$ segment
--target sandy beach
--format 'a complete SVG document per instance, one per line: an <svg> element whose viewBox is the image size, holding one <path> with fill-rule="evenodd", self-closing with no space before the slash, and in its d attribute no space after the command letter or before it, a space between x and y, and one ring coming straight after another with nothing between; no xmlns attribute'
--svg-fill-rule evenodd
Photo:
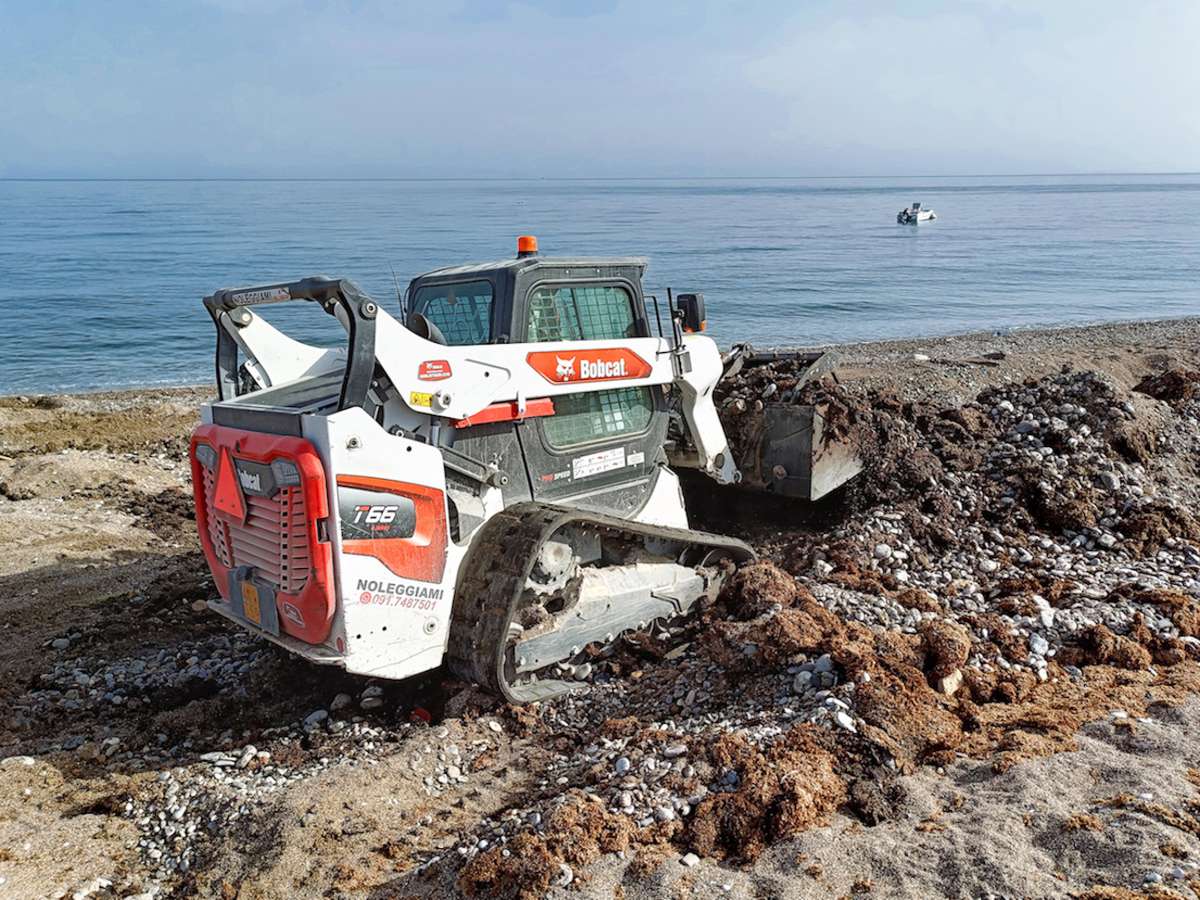
<svg viewBox="0 0 1200 900"><path fill-rule="evenodd" d="M809 511L782 504L694 504L693 526L743 536L761 553L695 621L631 639L595 659L596 679L585 691L555 702L514 709L440 674L406 683L374 683L292 658L205 610L213 589L192 522L187 440L208 387L0 398L0 896L25 897L941 897L1200 897L1200 362L1200 319L847 345L823 397L868 445L868 471L837 501ZM721 403L761 397L766 380L788 389L783 370L725 387Z"/></svg>

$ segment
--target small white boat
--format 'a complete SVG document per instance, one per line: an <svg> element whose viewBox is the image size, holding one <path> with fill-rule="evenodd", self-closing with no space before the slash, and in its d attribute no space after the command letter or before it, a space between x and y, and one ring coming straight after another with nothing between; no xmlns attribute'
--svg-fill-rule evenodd
<svg viewBox="0 0 1200 900"><path fill-rule="evenodd" d="M935 212L930 209L923 209L920 202L914 202L910 208L902 209L897 215L897 224L910 224L914 225L935 220L937 217Z"/></svg>

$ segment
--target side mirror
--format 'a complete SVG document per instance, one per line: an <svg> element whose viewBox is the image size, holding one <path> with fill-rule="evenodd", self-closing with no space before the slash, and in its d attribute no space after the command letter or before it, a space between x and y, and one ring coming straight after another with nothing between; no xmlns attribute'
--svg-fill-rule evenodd
<svg viewBox="0 0 1200 900"><path fill-rule="evenodd" d="M706 317L704 295L700 293L681 293L676 296L676 303L682 322L683 330L688 333L698 333L706 330Z"/></svg>

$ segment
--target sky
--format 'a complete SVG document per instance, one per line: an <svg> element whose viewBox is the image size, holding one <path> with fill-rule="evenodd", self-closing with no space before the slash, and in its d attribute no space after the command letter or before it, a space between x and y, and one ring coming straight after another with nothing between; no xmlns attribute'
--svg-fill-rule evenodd
<svg viewBox="0 0 1200 900"><path fill-rule="evenodd" d="M747 177L1200 171L1200 3L1195 0L905 0L792 0L760 2L582 0L574 3L430 0L0 0L0 177Z"/></svg>

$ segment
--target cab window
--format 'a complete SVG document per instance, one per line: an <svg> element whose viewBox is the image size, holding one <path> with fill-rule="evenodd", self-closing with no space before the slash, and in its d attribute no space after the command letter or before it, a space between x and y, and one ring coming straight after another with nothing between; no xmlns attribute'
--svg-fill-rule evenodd
<svg viewBox="0 0 1200 900"><path fill-rule="evenodd" d="M562 450L585 444L643 432L649 425L654 408L650 389L645 387L627 387L558 396L554 398L555 415L541 419L547 443L555 450Z"/></svg>
<svg viewBox="0 0 1200 900"><path fill-rule="evenodd" d="M533 291L529 298L527 339L530 343L583 340L617 339L637 336L632 297L627 290L619 286L599 285L586 286L540 287Z"/></svg>
<svg viewBox="0 0 1200 900"><path fill-rule="evenodd" d="M447 344L456 346L485 344L491 341L492 327L493 288L489 281L475 281L463 283L424 286L416 290L412 310L426 316L445 336Z"/></svg>

